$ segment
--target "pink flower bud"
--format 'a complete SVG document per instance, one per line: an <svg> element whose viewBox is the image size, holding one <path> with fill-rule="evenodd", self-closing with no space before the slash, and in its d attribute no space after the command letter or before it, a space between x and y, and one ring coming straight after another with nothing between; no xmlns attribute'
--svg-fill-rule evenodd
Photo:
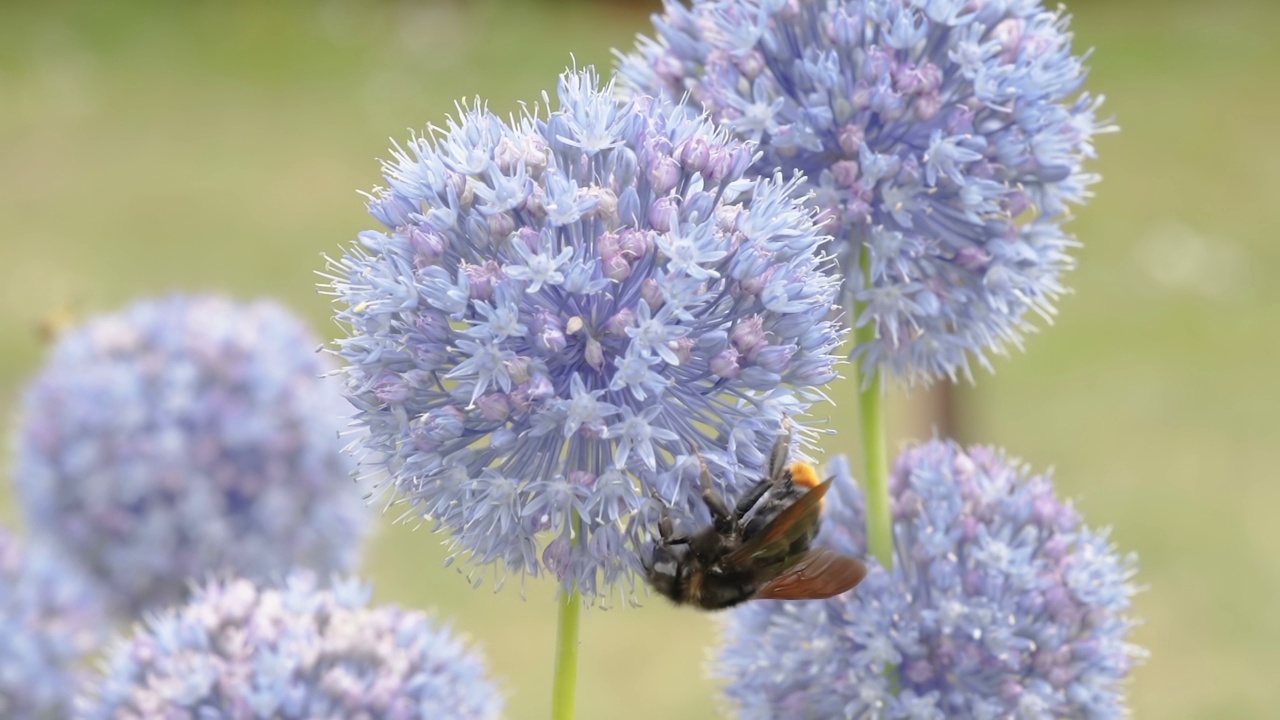
<svg viewBox="0 0 1280 720"><path fill-rule="evenodd" d="M631 274L632 269L630 263L620 254L606 256L602 256L602 271L604 276L616 282L620 283L626 280Z"/></svg>
<svg viewBox="0 0 1280 720"><path fill-rule="evenodd" d="M483 265L474 265L464 264L463 269L469 281L471 298L487 302L493 299L494 292L494 283L500 280L502 273L500 266L494 260L489 260Z"/></svg>
<svg viewBox="0 0 1280 720"><path fill-rule="evenodd" d="M482 417L492 422L504 422L508 419L511 409L511 403L506 394L500 392L483 395L477 402L479 412Z"/></svg>
<svg viewBox="0 0 1280 720"><path fill-rule="evenodd" d="M676 187L679 182L681 173L678 164L670 157L663 156L657 158L652 164L649 171L649 179L654 193L658 195L664 195Z"/></svg>
<svg viewBox="0 0 1280 720"><path fill-rule="evenodd" d="M618 338L623 338L627 337L625 329L636 326L636 313L629 308L624 308L608 319L604 325L604 331L607 336ZM653 282L649 280L645 282Z"/></svg>
<svg viewBox="0 0 1280 720"><path fill-rule="evenodd" d="M652 278L646 278L641 285L641 296L649 306L655 312L663 307L665 300L663 292L656 280Z"/></svg>
<svg viewBox="0 0 1280 720"><path fill-rule="evenodd" d="M694 172L702 172L710 158L710 150L706 140L699 136L695 136L681 145L679 152L681 163L688 169Z"/></svg>
<svg viewBox="0 0 1280 720"><path fill-rule="evenodd" d="M740 372L740 367L738 363L739 352L731 346L717 354L710 360L709 365L711 372L717 376L722 378L731 379L736 378Z"/></svg>
<svg viewBox="0 0 1280 720"><path fill-rule="evenodd" d="M409 226L401 229L415 254L414 261L416 267L423 268L438 264L443 257L448 247L448 240L446 236L414 226Z"/></svg>
<svg viewBox="0 0 1280 720"><path fill-rule="evenodd" d="M753 354L757 348L767 342L761 317L757 315L753 315L738 322L730 332L730 339L737 350L743 354Z"/></svg>
<svg viewBox="0 0 1280 720"><path fill-rule="evenodd" d="M648 216L649 224L656 232L669 232L676 224L678 209L678 201L675 197L665 196L657 199L651 207Z"/></svg>
<svg viewBox="0 0 1280 720"><path fill-rule="evenodd" d="M848 160L838 161L832 165L832 177L838 186L846 188L852 187L858 179L859 171L859 166L856 161Z"/></svg>
<svg viewBox="0 0 1280 720"><path fill-rule="evenodd" d="M504 239L513 233L516 229L515 220L509 212L501 212L488 216L487 221L491 236L495 239Z"/></svg>
<svg viewBox="0 0 1280 720"><path fill-rule="evenodd" d="M627 260L634 261L649 254L653 246L652 233L628 229L623 231L619 235L620 251Z"/></svg>

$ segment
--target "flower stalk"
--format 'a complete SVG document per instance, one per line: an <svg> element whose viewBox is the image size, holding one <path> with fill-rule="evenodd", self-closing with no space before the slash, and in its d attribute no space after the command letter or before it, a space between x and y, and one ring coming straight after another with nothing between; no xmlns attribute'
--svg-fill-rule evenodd
<svg viewBox="0 0 1280 720"><path fill-rule="evenodd" d="M884 398L882 373L878 366L868 376L864 376L864 362L861 357L855 365L860 423L860 436L864 457L864 475L866 486L868 551L887 571L893 566L893 534L888 483L888 462L886 442ZM877 339L876 325L873 319L866 316L866 303L854 299L855 349L867 347ZM870 247L860 242L861 248L859 255L859 271L864 275L864 287L872 287Z"/></svg>
<svg viewBox="0 0 1280 720"><path fill-rule="evenodd" d="M573 720L575 709L579 627L582 599L579 590L575 587L567 592L562 588L558 616L557 641L555 667L553 683L552 712L552 720Z"/></svg>

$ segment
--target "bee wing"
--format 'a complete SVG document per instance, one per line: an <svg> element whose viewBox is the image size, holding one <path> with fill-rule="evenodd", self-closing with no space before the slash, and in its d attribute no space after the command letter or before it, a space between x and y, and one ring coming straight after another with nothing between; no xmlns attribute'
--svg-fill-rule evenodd
<svg viewBox="0 0 1280 720"><path fill-rule="evenodd" d="M821 511L821 503L832 482L828 480L811 489L801 498L778 514L761 532L728 556L727 560L728 564L738 564L759 556L785 549L799 535L810 530Z"/></svg>
<svg viewBox="0 0 1280 720"><path fill-rule="evenodd" d="M760 599L825 599L845 592L857 585L866 576L867 567L859 561L826 549L816 549L810 551L798 562L758 591L753 598Z"/></svg>

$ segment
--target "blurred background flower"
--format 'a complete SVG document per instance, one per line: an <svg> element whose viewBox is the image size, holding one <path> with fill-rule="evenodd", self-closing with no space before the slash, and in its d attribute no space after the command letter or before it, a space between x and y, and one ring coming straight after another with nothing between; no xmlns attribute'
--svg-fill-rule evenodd
<svg viewBox="0 0 1280 720"><path fill-rule="evenodd" d="M71 707L71 701L84 661L96 650L103 636L103 609L100 596L76 569L41 548L28 549L6 530L0 528L0 715L15 720L51 720L67 717Z"/></svg>
<svg viewBox="0 0 1280 720"><path fill-rule="evenodd" d="M1118 553L1105 532L1088 529L1070 504L1059 500L1048 475L1032 475L1024 465L996 450L936 440L904 451L891 474L896 553L890 575L877 564L857 590L826 601L748 604L727 613L714 673L727 681L726 694L743 718L882 717L886 718L1013 717L1117 718L1128 712L1121 683L1145 653L1127 640L1136 623L1130 614L1136 558ZM836 481L819 541L855 558L865 554L863 497L842 457L832 463Z"/></svg>
<svg viewBox="0 0 1280 720"><path fill-rule="evenodd" d="M700 450L732 498L758 476L784 414L804 428L802 413L834 376L840 333L833 318L837 284L824 270L820 236L791 183L741 179L753 151L669 105L647 101L620 104L592 70L562 74L545 119L530 114L508 124L482 108L467 109L431 138L413 139L384 166L387 187L372 194L369 211L392 232L365 232L345 256L331 263L338 320L351 330L338 344L375 473L385 470L412 505L404 515L436 524L480 571L536 575L546 569L591 600L632 583L649 529L649 514L639 513L654 493L686 515L703 509L694 450Z"/></svg>
<svg viewBox="0 0 1280 720"><path fill-rule="evenodd" d="M823 210L850 296L866 306L856 321L876 324L878 339L856 350L868 370L883 365L904 381L971 378L970 360L989 368L987 354L1021 346L1032 313L1048 319L1063 288L1059 277L1074 264L1067 251L1076 243L1061 230L1070 205L1083 202L1097 177L1081 167L1094 153L1092 136L1114 129L1096 115L1101 100L1079 90L1085 76L1080 56L1073 55L1067 17L1036 2L999 2L879 0L749 0L741 2L666 0L655 39L641 38L636 52L621 59L620 75L633 91L681 99L741 137L760 143L759 173L805 173L814 206Z"/></svg>
<svg viewBox="0 0 1280 720"><path fill-rule="evenodd" d="M1113 540L1143 559L1134 641L1152 651L1128 691L1139 718L1272 717L1280 699L1273 668L1280 667L1280 523L1276 523L1280 392L1272 359L1280 356L1280 334L1268 332L1280 307L1280 284L1264 281L1280 264L1280 134L1280 94L1267 92L1270 68L1280 66L1280 6L1270 0L1067 0L1076 49L1093 48L1088 85L1124 125L1124 133L1100 137L1096 169L1107 179L1068 227L1086 241L1052 331L1028 337L1026 353L964 395L968 437L999 441L1038 468L1054 465L1059 493L1074 498L1092 526L1113 526ZM502 117L542 93L575 53L580 65L610 66L610 47L632 47L636 32L654 33L649 15L660 3L499 1L366 3L349 0L195 3L71 0L58 3L9 3L0 8L0 267L0 401L13 415L19 391L47 355L31 328L64 303L87 313L180 288L220 288L241 297L279 296L328 337L331 307L314 289L317 256L348 242L371 221L352 189L380 183L376 162L392 138L452 112L455 98L482 94ZM531 579L526 594L477 592L443 561L449 552L402 525L385 527L372 541L364 567L379 600L412 607L436 605L487 646L494 671L512 690L511 718L547 718L555 584ZM703 670L714 623L651 596L639 612L584 612L579 707L581 716L637 719L715 716L718 692ZM1163 269L1187 266L1184 241L1168 228L1190 228L1213 259L1229 247L1231 263L1211 262L1213 294L1164 280ZM890 392L890 437L931 436L915 392ZM813 408L835 433L819 437L826 453L849 452L857 426L853 407ZM19 516L11 494L3 493L0 514L13 523ZM847 397L853 389L841 379L828 392Z"/></svg>
<svg viewBox="0 0 1280 720"><path fill-rule="evenodd" d="M78 702L80 716L86 720L132 717L267 717L285 720L374 717L390 720L437 718L444 720L494 720L501 715L504 696L488 675L483 656L456 632L419 612L386 605L370 606L371 588L350 580L322 587L311 572L294 572L279 588L242 579L209 582L198 589L188 604L155 614L107 653L102 676L90 682Z"/></svg>
<svg viewBox="0 0 1280 720"><path fill-rule="evenodd" d="M339 382L320 376L331 369L309 329L282 306L265 299L246 304L214 296L176 296L138 302L119 312L96 317L64 333L23 396L13 477L31 534L77 561L108 595L116 609L126 618L182 600L190 582L222 570L264 579L300 565L324 571L351 569L358 556L368 513L350 475L354 467L340 437L351 411L341 399Z"/></svg>

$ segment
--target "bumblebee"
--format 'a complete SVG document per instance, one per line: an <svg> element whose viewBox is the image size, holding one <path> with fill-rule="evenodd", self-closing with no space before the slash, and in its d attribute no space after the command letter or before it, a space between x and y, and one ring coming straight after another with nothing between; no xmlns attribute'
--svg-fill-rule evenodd
<svg viewBox="0 0 1280 720"><path fill-rule="evenodd" d="M752 599L822 599L843 593L858 584L868 571L862 562L826 549L810 548L819 528L823 499L832 481L818 482L817 470L805 463L789 463L789 452L793 434L786 423L770 455L767 476L745 493L731 510L713 487L711 474L700 454L702 497L712 516L712 525L693 535L676 535L666 504L659 523L659 539L643 566L652 588L675 602L707 610L724 609Z"/></svg>

